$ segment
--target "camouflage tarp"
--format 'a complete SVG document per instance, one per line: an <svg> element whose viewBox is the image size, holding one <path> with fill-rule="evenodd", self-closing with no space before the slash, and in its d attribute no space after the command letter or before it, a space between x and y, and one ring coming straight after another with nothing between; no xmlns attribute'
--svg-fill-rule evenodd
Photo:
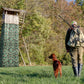
<svg viewBox="0 0 84 84"><path fill-rule="evenodd" d="M8 24L4 23L2 26L1 34L0 45L0 65L1 67L5 66L3 67L8 67L19 66L19 58L18 53L19 55L19 48L18 50L19 46L19 25L13 24Z"/></svg>

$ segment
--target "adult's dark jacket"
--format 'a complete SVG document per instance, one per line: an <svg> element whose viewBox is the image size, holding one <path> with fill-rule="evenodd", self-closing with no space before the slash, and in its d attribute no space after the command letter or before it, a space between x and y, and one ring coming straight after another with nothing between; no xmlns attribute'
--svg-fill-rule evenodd
<svg viewBox="0 0 84 84"><path fill-rule="evenodd" d="M65 46L67 51L70 51L71 47L67 45L67 43L69 40L71 31L73 30L69 28L67 31L65 39Z"/></svg>

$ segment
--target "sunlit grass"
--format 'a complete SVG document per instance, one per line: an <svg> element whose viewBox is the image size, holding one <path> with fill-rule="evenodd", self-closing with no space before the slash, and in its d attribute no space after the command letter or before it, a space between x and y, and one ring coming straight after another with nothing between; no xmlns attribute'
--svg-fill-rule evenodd
<svg viewBox="0 0 84 84"><path fill-rule="evenodd" d="M53 74L53 70L52 66L28 66L26 67L14 67L10 68L12 67L8 68L0 68L0 84L84 84L84 67L82 70L82 74L80 78L74 77L73 73L72 68L71 66L63 66L62 69L63 77L62 75L61 79L59 75L57 79L56 80Z"/></svg>

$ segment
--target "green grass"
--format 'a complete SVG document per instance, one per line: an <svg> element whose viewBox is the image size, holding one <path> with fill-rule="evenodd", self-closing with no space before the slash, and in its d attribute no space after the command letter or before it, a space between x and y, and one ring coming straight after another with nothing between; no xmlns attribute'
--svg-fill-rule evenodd
<svg viewBox="0 0 84 84"><path fill-rule="evenodd" d="M27 66L25 67L17 67L13 68L15 67L4 68L0 68L0 84L84 84L84 67L82 70L82 74L80 78L74 77L72 70L72 67L70 66L64 66L62 67L62 71L63 75L61 79L59 76L56 80L53 74L53 70L52 66Z"/></svg>

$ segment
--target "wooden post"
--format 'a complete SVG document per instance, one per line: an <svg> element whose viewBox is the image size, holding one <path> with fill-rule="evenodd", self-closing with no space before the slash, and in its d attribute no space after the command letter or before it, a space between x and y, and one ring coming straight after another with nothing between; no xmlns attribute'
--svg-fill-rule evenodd
<svg viewBox="0 0 84 84"><path fill-rule="evenodd" d="M31 61L29 55L29 49L28 51L27 46L25 40L25 39L22 34L23 27L25 16L25 14L23 14L23 18L22 23L23 23L21 27L21 31L22 39L23 40L26 51L29 62L29 65L31 65Z"/></svg>
<svg viewBox="0 0 84 84"><path fill-rule="evenodd" d="M27 56L29 61L29 65L31 65L31 61L29 55L27 47L25 40L24 36L23 38L22 36L25 47L27 54Z"/></svg>
<svg viewBox="0 0 84 84"><path fill-rule="evenodd" d="M26 64L22 55L20 48L19 49L19 50L22 60L24 64L25 67L26 65Z"/></svg>

